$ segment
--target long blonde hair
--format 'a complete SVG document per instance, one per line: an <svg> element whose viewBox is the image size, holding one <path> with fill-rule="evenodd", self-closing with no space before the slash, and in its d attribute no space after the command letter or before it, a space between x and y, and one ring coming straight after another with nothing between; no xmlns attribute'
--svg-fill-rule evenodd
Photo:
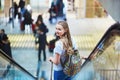
<svg viewBox="0 0 120 80"><path fill-rule="evenodd" d="M64 28L65 32L62 38L62 40L64 43L64 45L66 48L74 46L72 45L72 41L69 28L68 23L65 21L59 21L58 24L62 26Z"/></svg>

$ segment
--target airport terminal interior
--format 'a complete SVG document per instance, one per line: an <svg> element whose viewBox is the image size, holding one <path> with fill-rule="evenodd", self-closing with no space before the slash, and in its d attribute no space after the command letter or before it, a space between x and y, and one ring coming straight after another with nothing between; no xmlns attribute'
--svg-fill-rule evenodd
<svg viewBox="0 0 120 80"><path fill-rule="evenodd" d="M0 0L0 80L54 80L53 77L53 71L51 62L48 60L50 56L54 56L54 54L53 50L55 45L56 39L55 33L56 25L59 21L65 21L68 23L70 31L72 37L75 41L80 54L82 56L87 57L84 59L82 59L81 70L77 74L72 77L72 80L119 80L120 78L120 14L119 8L120 6L120 1L118 0L62 0ZM41 16L44 24L46 25L48 31L46 34L46 42L47 42L45 46L46 56L46 60L44 57L43 50L41 53L41 60L39 60L39 56L38 29L37 24L38 16Z"/></svg>

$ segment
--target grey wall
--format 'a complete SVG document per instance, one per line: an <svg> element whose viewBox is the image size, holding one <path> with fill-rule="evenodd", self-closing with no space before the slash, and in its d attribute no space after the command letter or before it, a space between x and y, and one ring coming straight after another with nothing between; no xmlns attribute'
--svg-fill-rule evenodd
<svg viewBox="0 0 120 80"><path fill-rule="evenodd" d="M99 0L102 5L105 9L112 17L115 21L120 21L120 0Z"/></svg>

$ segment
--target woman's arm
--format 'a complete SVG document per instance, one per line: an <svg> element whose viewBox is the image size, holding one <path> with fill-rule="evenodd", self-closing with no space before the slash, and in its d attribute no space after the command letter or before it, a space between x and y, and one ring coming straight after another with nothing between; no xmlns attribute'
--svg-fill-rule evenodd
<svg viewBox="0 0 120 80"><path fill-rule="evenodd" d="M54 57L50 57L49 60L50 61L57 65L60 63L60 54L56 53Z"/></svg>

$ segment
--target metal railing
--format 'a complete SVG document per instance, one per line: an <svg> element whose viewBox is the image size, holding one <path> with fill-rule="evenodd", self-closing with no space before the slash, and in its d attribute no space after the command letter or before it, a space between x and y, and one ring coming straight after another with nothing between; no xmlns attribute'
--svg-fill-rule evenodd
<svg viewBox="0 0 120 80"><path fill-rule="evenodd" d="M116 69L99 69L98 72L100 75L100 80L119 80L120 78L120 70Z"/></svg>

